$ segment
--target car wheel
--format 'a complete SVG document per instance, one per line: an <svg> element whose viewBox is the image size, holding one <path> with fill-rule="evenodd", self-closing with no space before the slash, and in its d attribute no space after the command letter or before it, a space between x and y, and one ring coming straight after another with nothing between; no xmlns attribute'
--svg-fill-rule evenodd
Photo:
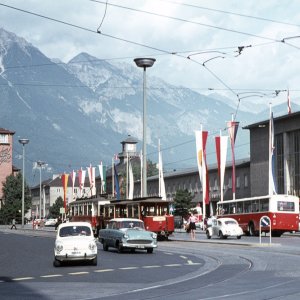
<svg viewBox="0 0 300 300"><path fill-rule="evenodd" d="M256 235L255 232L254 224L251 222L248 227L249 235L251 236L255 236Z"/></svg>
<svg viewBox="0 0 300 300"><path fill-rule="evenodd" d="M92 261L92 265L95 266L97 266L97 255Z"/></svg>
<svg viewBox="0 0 300 300"><path fill-rule="evenodd" d="M208 230L206 232L207 239L211 239L211 237Z"/></svg>
<svg viewBox="0 0 300 300"><path fill-rule="evenodd" d="M119 253L122 253L123 252L123 248L121 244L119 243L118 242L117 248Z"/></svg>
<svg viewBox="0 0 300 300"><path fill-rule="evenodd" d="M241 236L237 236L237 239L241 239Z"/></svg>
<svg viewBox="0 0 300 300"><path fill-rule="evenodd" d="M148 250L147 248L147 253L151 253L149 254L153 253L153 248L149 248Z"/></svg>
<svg viewBox="0 0 300 300"><path fill-rule="evenodd" d="M224 235L223 234L221 230L219 233L220 240L221 239L225 239Z"/></svg>
<svg viewBox="0 0 300 300"><path fill-rule="evenodd" d="M60 267L61 263L59 260L55 259L54 258L53 265L55 267Z"/></svg>
<svg viewBox="0 0 300 300"><path fill-rule="evenodd" d="M104 251L108 251L108 247L109 248L107 244L107 242L103 241L103 249Z"/></svg>

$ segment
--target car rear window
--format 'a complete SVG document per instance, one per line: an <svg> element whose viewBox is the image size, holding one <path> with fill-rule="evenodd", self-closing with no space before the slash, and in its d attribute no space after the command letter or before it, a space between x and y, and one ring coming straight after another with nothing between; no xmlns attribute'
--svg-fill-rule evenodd
<svg viewBox="0 0 300 300"><path fill-rule="evenodd" d="M237 224L236 221L232 221L234 220L230 221L232 220L229 221L225 221L225 224L228 225L236 225Z"/></svg>
<svg viewBox="0 0 300 300"><path fill-rule="evenodd" d="M91 236L91 231L89 227L85 226L68 226L60 229L59 235L60 237L75 236Z"/></svg>

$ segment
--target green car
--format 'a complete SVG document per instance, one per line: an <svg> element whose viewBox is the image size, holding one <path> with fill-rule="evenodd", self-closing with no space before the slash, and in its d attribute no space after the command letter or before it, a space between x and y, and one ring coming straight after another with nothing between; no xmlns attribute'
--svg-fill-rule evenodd
<svg viewBox="0 0 300 300"><path fill-rule="evenodd" d="M111 219L107 225L106 229L101 229L98 236L99 240L103 245L103 250L108 251L109 247L116 248L120 253L125 249L130 249L133 253L136 249L141 250L145 250L149 253L153 253L153 249L157 247L157 234L149 231L145 230L143 221L138 219L128 218L114 218L116 219Z"/></svg>

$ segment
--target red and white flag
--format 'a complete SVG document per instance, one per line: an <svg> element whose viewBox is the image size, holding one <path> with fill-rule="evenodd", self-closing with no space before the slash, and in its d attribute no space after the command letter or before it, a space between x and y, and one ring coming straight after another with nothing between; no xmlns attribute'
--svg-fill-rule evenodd
<svg viewBox="0 0 300 300"><path fill-rule="evenodd" d="M216 138L215 136L216 150L218 167L218 171L220 182L221 199L219 200L223 201L223 191L224 181L226 162L227 152L228 136L217 136Z"/></svg>
<svg viewBox="0 0 300 300"><path fill-rule="evenodd" d="M206 159L206 145L208 134L208 133L209 132L200 130L201 131L195 131L196 143L197 164L198 166L200 180L202 185L203 197L203 214L204 218L206 216L205 205L210 203L209 202L209 183L207 166Z"/></svg>
<svg viewBox="0 0 300 300"><path fill-rule="evenodd" d="M62 174L61 176L63 189L64 193L64 205L65 211L66 213L67 203L67 192L68 182L68 178L69 174Z"/></svg>
<svg viewBox="0 0 300 300"><path fill-rule="evenodd" d="M73 170L70 174L70 175L72 182L72 202L74 199L74 189L76 176L76 172Z"/></svg>
<svg viewBox="0 0 300 300"><path fill-rule="evenodd" d="M227 127L228 129L231 146L232 154L232 185L233 199L235 199L236 185L235 166L235 158L234 147L237 133L239 124L239 122L233 121L234 120L227 122Z"/></svg>
<svg viewBox="0 0 300 300"><path fill-rule="evenodd" d="M90 183L90 189L91 195L92 197L95 193L96 195L95 190L95 167L92 167L90 164L90 167L87 167L89 181Z"/></svg>
<svg viewBox="0 0 300 300"><path fill-rule="evenodd" d="M288 114L291 114L292 110L291 112L291 103L290 99L289 90L287 92L287 100L288 110Z"/></svg>
<svg viewBox="0 0 300 300"><path fill-rule="evenodd" d="M78 174L79 186L80 197L84 196L83 195L82 193L83 191L85 179L86 171L81 168L82 169L78 170Z"/></svg>

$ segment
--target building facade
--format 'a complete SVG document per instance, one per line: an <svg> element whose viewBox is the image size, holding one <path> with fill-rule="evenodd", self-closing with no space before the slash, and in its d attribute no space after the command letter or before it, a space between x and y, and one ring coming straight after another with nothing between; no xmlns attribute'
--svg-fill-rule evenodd
<svg viewBox="0 0 300 300"><path fill-rule="evenodd" d="M297 112L274 118L274 132L275 178L275 183L278 194L288 194L300 196L300 112ZM250 130L250 152L251 196L267 195L269 187L269 155L270 151L269 144L269 120L265 120L245 127L243 128Z"/></svg>
<svg viewBox="0 0 300 300"><path fill-rule="evenodd" d="M36 185L37 186L31 188L32 203L31 212L33 217L39 218L48 216L50 207L55 203L58 197L62 197L64 200L64 190L61 177L60 175L54 175L52 179L42 181L41 186L41 198L40 195L40 184ZM87 198L91 197L91 189L87 179L85 181L84 186L80 192L79 181L76 177L74 184L74 189L73 187L73 183L71 178L69 176L66 194L66 204L70 203L78 198ZM96 187L92 187L92 191L94 195L96 191ZM40 207L41 205L41 216L39 215Z"/></svg>
<svg viewBox="0 0 300 300"><path fill-rule="evenodd" d="M6 180L6 177L12 175L15 171L12 162L13 136L15 132L2 128L0 128L0 209L2 205L3 191L2 193L3 184Z"/></svg>

